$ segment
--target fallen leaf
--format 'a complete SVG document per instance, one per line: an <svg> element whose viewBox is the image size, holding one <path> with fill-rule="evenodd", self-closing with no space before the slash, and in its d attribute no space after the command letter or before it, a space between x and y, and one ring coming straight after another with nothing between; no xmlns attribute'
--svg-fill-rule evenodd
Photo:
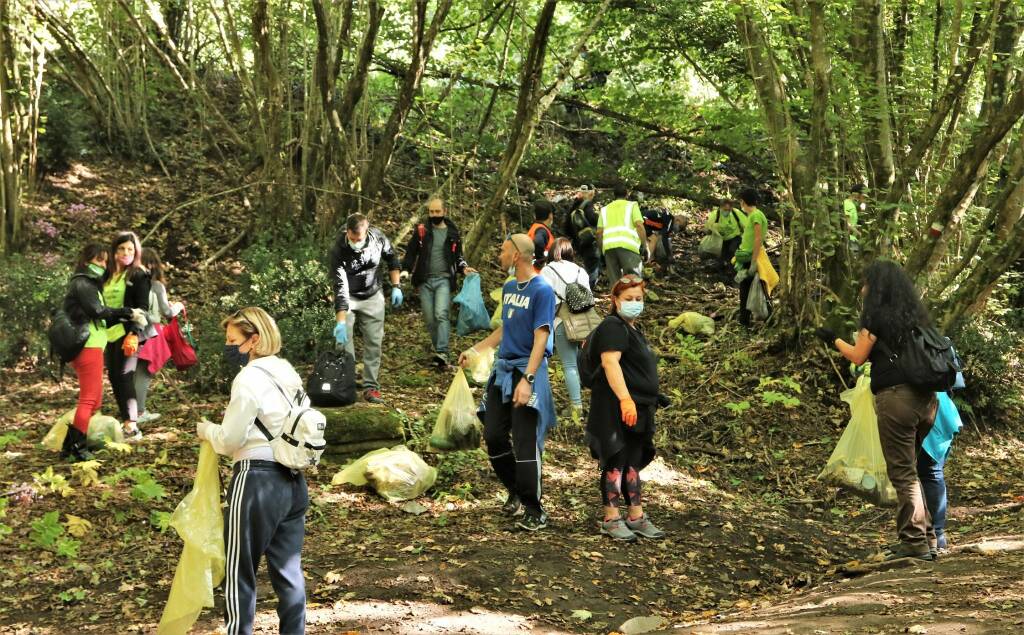
<svg viewBox="0 0 1024 635"><path fill-rule="evenodd" d="M669 622L666 618L659 616L647 616L643 617L636 617L629 620L624 623L619 627L619 631L625 635L639 635L662 629Z"/></svg>
<svg viewBox="0 0 1024 635"><path fill-rule="evenodd" d="M77 538L81 538L88 534L90 529L92 528L92 523L86 519L69 514L66 514L66 519L65 523L68 533Z"/></svg>
<svg viewBox="0 0 1024 635"><path fill-rule="evenodd" d="M592 613L590 611L583 609L577 609L572 612L571 617L576 620L581 621L587 621L592 617Z"/></svg>

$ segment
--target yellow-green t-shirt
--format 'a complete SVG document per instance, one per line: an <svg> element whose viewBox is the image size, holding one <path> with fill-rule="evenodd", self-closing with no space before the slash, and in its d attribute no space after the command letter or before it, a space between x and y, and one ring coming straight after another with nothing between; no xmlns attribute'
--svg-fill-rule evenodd
<svg viewBox="0 0 1024 635"><path fill-rule="evenodd" d="M747 221L743 233L740 246L736 253L736 259L737 263L749 263L753 254L755 226L761 226L762 245L767 236L767 219L763 212L755 207L747 216Z"/></svg>
<svg viewBox="0 0 1024 635"><path fill-rule="evenodd" d="M856 231L859 219L859 213L858 204L848 198L844 200L844 211L847 218L848 224L851 231L850 240L856 243L857 239L855 232Z"/></svg>
<svg viewBox="0 0 1024 635"><path fill-rule="evenodd" d="M104 304L111 308L123 308L125 299L126 289L126 277L123 272L110 278L105 285L103 291L103 296ZM116 341L127 335L123 324L119 323L106 329L106 336L109 341Z"/></svg>

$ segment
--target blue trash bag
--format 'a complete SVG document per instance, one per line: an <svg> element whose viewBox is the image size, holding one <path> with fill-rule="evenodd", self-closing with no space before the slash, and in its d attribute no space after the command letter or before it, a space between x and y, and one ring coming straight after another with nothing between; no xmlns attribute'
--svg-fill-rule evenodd
<svg viewBox="0 0 1024 635"><path fill-rule="evenodd" d="M465 277L462 287L453 300L455 304L460 305L456 328L458 335L464 336L476 331L490 330L490 315L485 305L481 288L481 279L479 274L473 273Z"/></svg>

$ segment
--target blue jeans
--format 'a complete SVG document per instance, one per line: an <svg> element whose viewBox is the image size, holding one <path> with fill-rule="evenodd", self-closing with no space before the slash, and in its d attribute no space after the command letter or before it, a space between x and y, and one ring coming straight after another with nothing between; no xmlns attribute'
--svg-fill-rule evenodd
<svg viewBox="0 0 1024 635"><path fill-rule="evenodd" d="M576 407L582 407L581 384L577 363L578 345L568 340L563 323L559 323L555 330L554 340L555 350L561 362L566 385L572 405Z"/></svg>
<svg viewBox="0 0 1024 635"><path fill-rule="evenodd" d="M918 476L928 509L932 518L932 522L939 548L946 548L946 540L944 529L946 523L947 507L947 490L944 478L944 465L945 459L936 462L924 449L918 451L917 466Z"/></svg>
<svg viewBox="0 0 1024 635"><path fill-rule="evenodd" d="M451 287L448 277L432 277L418 287L423 317L435 352L446 354L449 346L450 324Z"/></svg>

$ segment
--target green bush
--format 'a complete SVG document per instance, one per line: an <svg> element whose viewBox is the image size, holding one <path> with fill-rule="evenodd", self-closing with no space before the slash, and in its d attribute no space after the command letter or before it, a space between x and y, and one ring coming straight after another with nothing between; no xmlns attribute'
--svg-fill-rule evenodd
<svg viewBox="0 0 1024 635"><path fill-rule="evenodd" d="M963 327L956 339L956 349L963 363L966 389L957 393L957 402L968 406L971 414L983 420L993 420L1003 418L1012 409L1021 407L1021 377L1024 354L1019 331L1008 326L1009 320L976 320Z"/></svg>
<svg viewBox="0 0 1024 635"><path fill-rule="evenodd" d="M50 254L35 255L12 255L0 261L0 268L4 272L0 277L0 324L5 325L0 330L0 363L7 365L27 355L42 357L46 355L49 346L46 334L51 315L61 304L66 293L70 274L69 267Z"/></svg>
<svg viewBox="0 0 1024 635"><path fill-rule="evenodd" d="M38 160L40 172L58 172L68 168L72 162L85 154L89 144L89 129L96 129L84 114L87 110L81 98L77 94L66 89L60 84L46 86L41 97L42 123L39 137Z"/></svg>

